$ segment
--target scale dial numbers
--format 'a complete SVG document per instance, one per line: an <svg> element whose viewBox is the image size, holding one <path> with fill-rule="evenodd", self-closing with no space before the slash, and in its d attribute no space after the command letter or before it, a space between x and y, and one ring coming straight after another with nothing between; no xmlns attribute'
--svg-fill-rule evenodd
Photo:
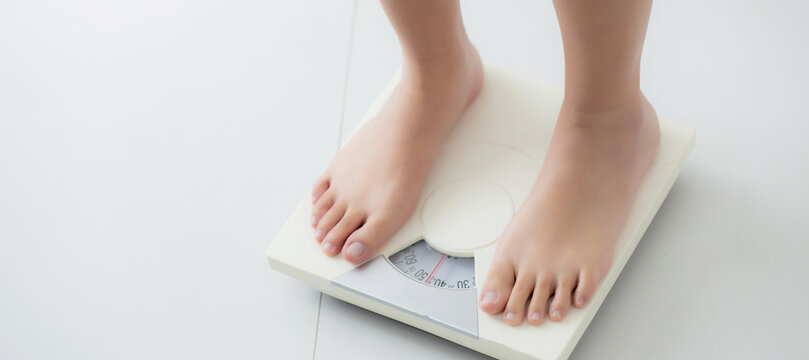
<svg viewBox="0 0 809 360"><path fill-rule="evenodd" d="M428 286L447 289L474 289L475 285L474 257L457 257L444 254L432 248L423 240L421 240L390 256L387 260L405 276L413 280Z"/></svg>

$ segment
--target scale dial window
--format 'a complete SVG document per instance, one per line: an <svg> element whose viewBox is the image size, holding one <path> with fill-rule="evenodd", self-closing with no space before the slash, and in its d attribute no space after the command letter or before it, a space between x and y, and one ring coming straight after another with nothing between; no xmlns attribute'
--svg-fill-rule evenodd
<svg viewBox="0 0 809 360"><path fill-rule="evenodd" d="M438 288L451 289L474 289L475 285L474 257L457 257L444 254L430 247L425 240L421 240L390 256L387 260L405 276L424 285Z"/></svg>

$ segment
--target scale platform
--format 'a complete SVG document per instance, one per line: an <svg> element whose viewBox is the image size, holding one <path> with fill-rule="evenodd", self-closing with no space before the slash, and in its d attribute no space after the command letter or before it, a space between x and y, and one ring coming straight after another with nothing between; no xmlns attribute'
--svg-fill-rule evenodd
<svg viewBox="0 0 809 360"><path fill-rule="evenodd" d="M314 237L310 224L311 200L309 194L304 198L266 251L271 267L301 280L324 293L423 330L493 357L507 359L566 359L591 321L672 186L695 142L695 131L692 127L661 119L661 142L659 154L640 189L631 213L616 246L613 265L589 304L583 309L572 308L562 322L546 321L537 327L526 323L513 328L502 321L502 314L490 315L481 311L477 303L499 235L527 195L538 174L547 150L563 96L559 86L493 66L487 66L483 90L465 113L445 143L423 190L415 213L390 240L377 256L358 266L343 259L324 255ZM362 126L384 103L399 78L394 77L358 126Z"/></svg>

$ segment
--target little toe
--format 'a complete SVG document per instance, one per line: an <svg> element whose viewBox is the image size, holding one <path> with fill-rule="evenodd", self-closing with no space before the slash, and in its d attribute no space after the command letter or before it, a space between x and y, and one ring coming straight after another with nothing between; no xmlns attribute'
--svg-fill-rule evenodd
<svg viewBox="0 0 809 360"><path fill-rule="evenodd" d="M485 313L494 314L503 311L511 292L515 279L514 277L513 264L505 262L498 262L492 264L486 279L484 286L481 291L480 302L480 307Z"/></svg>
<svg viewBox="0 0 809 360"><path fill-rule="evenodd" d="M365 216L364 212L348 210L338 223L330 230L321 243L322 250L327 254L331 256L338 254L343 247L347 237L361 225Z"/></svg>
<svg viewBox="0 0 809 360"><path fill-rule="evenodd" d="M318 222L314 236L317 241L320 242L324 239L331 229L341 220L345 213L346 209L346 205L342 203L335 203Z"/></svg>
<svg viewBox="0 0 809 360"><path fill-rule="evenodd" d="M314 203L312 210L311 224L313 228L317 228L318 224L324 215L334 206L336 198L334 193L331 189L326 191L323 195L319 197L318 201Z"/></svg>
<svg viewBox="0 0 809 360"><path fill-rule="evenodd" d="M535 280L535 274L530 271L520 271L517 276L517 279L512 290L505 308L503 318L506 323L513 326L519 325L523 320L527 301L534 289L536 281Z"/></svg>
<svg viewBox="0 0 809 360"><path fill-rule="evenodd" d="M538 325L544 322L548 299L553 285L554 285L553 280L549 275L540 275L536 282L536 283L526 317L528 322L533 325Z"/></svg>
<svg viewBox="0 0 809 360"><path fill-rule="evenodd" d="M342 251L343 258L350 262L357 264L365 261L377 253L380 249L390 238L396 230L396 223L382 216L375 216L366 220L365 223L348 236Z"/></svg>
<svg viewBox="0 0 809 360"><path fill-rule="evenodd" d="M564 274L559 276L558 284L555 290L554 298L549 309L549 318L554 321L560 321L564 319L569 309L571 301L571 294L576 284L576 278L575 274Z"/></svg>
<svg viewBox="0 0 809 360"><path fill-rule="evenodd" d="M312 188L311 196L312 198L312 204L315 204L319 199L327 190L330 184L330 179L325 173L319 177L315 182Z"/></svg>
<svg viewBox="0 0 809 360"><path fill-rule="evenodd" d="M573 303L578 309L586 306L592 297L600 280L594 271L584 269L579 273L579 277L573 299Z"/></svg>

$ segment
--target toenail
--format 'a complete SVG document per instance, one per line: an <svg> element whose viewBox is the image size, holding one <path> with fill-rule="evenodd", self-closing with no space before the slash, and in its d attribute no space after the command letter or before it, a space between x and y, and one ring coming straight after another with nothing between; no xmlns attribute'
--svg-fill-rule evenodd
<svg viewBox="0 0 809 360"><path fill-rule="evenodd" d="M586 298L582 297L581 297L577 299L577 305L580 306L584 305L586 301Z"/></svg>
<svg viewBox="0 0 809 360"><path fill-rule="evenodd" d="M508 312L506 315L506 319L510 320L514 320L516 318L516 314L512 312Z"/></svg>
<svg viewBox="0 0 809 360"><path fill-rule="evenodd" d="M317 218L316 216L312 216L311 219L311 225L315 225L317 222Z"/></svg>
<svg viewBox="0 0 809 360"><path fill-rule="evenodd" d="M551 315L554 319L560 319L562 314L560 310L554 310Z"/></svg>
<svg viewBox="0 0 809 360"><path fill-rule="evenodd" d="M317 230L315 233L314 237L317 239L322 239L324 234L325 233L321 230Z"/></svg>
<svg viewBox="0 0 809 360"><path fill-rule="evenodd" d="M535 320L539 320L541 318L541 314L537 312L533 312L535 313L531 314L531 319Z"/></svg>
<svg viewBox="0 0 809 360"><path fill-rule="evenodd" d="M359 258L364 252L365 251L365 247L362 243L358 242L353 242L347 246L346 251L347 254L355 258Z"/></svg>
<svg viewBox="0 0 809 360"><path fill-rule="evenodd" d="M482 303L493 303L497 298L497 293L492 290L488 290L484 295L482 299Z"/></svg>
<svg viewBox="0 0 809 360"><path fill-rule="evenodd" d="M323 242L321 246L322 246L322 249L328 252L330 252L334 247L334 245L330 242Z"/></svg>

